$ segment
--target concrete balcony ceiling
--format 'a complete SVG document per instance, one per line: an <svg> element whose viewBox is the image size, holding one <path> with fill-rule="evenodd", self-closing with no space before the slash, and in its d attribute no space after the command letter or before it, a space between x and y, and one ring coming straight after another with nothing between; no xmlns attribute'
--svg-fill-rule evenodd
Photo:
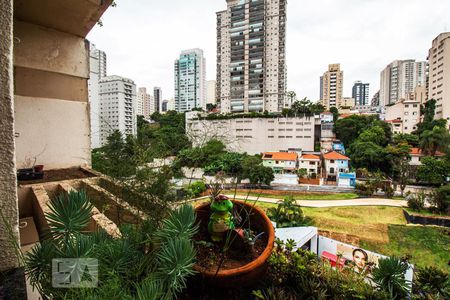
<svg viewBox="0 0 450 300"><path fill-rule="evenodd" d="M78 36L84 38L95 25L105 11L111 4L113 0L27 0L14 0L14 17L21 21L32 23Z"/></svg>

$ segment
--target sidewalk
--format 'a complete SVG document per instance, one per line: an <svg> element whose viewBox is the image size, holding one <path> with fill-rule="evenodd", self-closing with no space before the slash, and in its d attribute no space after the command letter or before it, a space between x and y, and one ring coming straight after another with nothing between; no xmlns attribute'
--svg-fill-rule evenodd
<svg viewBox="0 0 450 300"><path fill-rule="evenodd" d="M361 199L339 200L296 200L296 204L306 207L322 208L327 207L359 206L384 206L403 207L407 207L407 201L403 200L398 200L379 198L359 198ZM281 202L283 199L270 198L264 197L248 196L236 195L236 200L244 200L246 199L255 201L257 200L263 202L270 203L274 203ZM231 199L235 196L232 194L227 194L225 195Z"/></svg>

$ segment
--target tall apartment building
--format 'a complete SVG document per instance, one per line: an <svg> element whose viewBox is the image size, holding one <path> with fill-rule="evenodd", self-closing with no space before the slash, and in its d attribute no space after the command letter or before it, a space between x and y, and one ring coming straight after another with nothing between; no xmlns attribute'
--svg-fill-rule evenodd
<svg viewBox="0 0 450 300"><path fill-rule="evenodd" d="M216 81L214 80L209 80L211 81L207 81L207 92L206 103L204 109L206 109L206 104L216 104Z"/></svg>
<svg viewBox="0 0 450 300"><path fill-rule="evenodd" d="M106 76L107 70L107 60L105 52L96 48L94 44L90 44L90 55L89 59L90 75L88 82L88 92L90 107L90 115L91 137L91 147L92 149L100 147L100 119L99 80Z"/></svg>
<svg viewBox="0 0 450 300"><path fill-rule="evenodd" d="M161 112L164 113L168 112L169 108L169 101L167 100L163 100L161 107Z"/></svg>
<svg viewBox="0 0 450 300"><path fill-rule="evenodd" d="M108 136L114 131L118 130L125 135L134 135L137 133L136 114L137 105L136 96L136 84L130 79L118 76L108 76L100 79L100 144L103 146L107 141Z"/></svg>
<svg viewBox="0 0 450 300"><path fill-rule="evenodd" d="M202 145L212 138L222 140L226 146L228 150L243 153L247 153L251 155L274 151L286 151L290 149L300 149L303 151L314 151L315 129L315 118L313 117L246 118L235 118L224 120L199 120L197 112L186 113L186 131L193 144L197 146Z"/></svg>
<svg viewBox="0 0 450 300"><path fill-rule="evenodd" d="M154 112L161 112L162 98L162 89L159 87L154 87Z"/></svg>
<svg viewBox="0 0 450 300"><path fill-rule="evenodd" d="M369 100L369 83L363 83L360 81L356 81L353 86L352 91L352 98L354 98L356 102L356 105L370 105Z"/></svg>
<svg viewBox="0 0 450 300"><path fill-rule="evenodd" d="M258 111L279 112L286 106L286 46L286 0L227 0L227 10L217 12L217 97L223 113L233 112L233 113Z"/></svg>
<svg viewBox="0 0 450 300"><path fill-rule="evenodd" d="M150 94L147 93L147 89L144 87L142 87L138 89L137 97L136 112L137 115L143 116L148 119L154 111L153 112L153 107L154 103L153 98Z"/></svg>
<svg viewBox="0 0 450 300"><path fill-rule="evenodd" d="M203 50L199 49L190 49L182 52L179 58L175 62L175 111L182 112L189 111L195 108L202 108L206 100L206 66L205 59L203 55Z"/></svg>
<svg viewBox="0 0 450 300"><path fill-rule="evenodd" d="M327 71L323 74L320 79L321 85L321 103L325 106L327 110L331 107L336 107L338 103L342 101L343 95L343 71L340 70L340 64L330 64Z"/></svg>
<svg viewBox="0 0 450 300"><path fill-rule="evenodd" d="M450 31L439 35L434 39L428 55L429 69L428 99L435 99L436 103L435 118L438 119L442 118L448 121L448 127L450 130L450 54Z"/></svg>
<svg viewBox="0 0 450 300"><path fill-rule="evenodd" d="M407 98L408 94L414 91L417 86L426 86L426 62L417 62L414 60L396 60L391 63L381 72L380 85L380 105L384 106L393 104L402 99Z"/></svg>

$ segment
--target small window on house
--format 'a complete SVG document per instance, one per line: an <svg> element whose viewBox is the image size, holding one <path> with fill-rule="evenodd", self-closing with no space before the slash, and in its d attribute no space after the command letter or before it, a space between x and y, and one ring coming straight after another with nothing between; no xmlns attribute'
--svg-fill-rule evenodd
<svg viewBox="0 0 450 300"><path fill-rule="evenodd" d="M334 160L330 160L330 163L335 163L335 161Z"/></svg>

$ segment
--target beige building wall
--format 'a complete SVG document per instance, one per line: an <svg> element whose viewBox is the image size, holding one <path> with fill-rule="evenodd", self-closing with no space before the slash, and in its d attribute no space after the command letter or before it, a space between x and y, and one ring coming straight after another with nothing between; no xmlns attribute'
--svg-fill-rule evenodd
<svg viewBox="0 0 450 300"><path fill-rule="evenodd" d="M406 133L410 134L417 129L417 125L420 121L420 102L415 100L416 99L406 100L402 99L402 100L395 104L391 106L386 107L386 121L398 120L398 119L402 121L400 128L396 127L394 122L393 124L395 133Z"/></svg>
<svg viewBox="0 0 450 300"><path fill-rule="evenodd" d="M266 152L275 152L294 148L306 151L314 151L314 145L315 121L313 117L293 118L240 118L225 120L200 120L190 119L187 114L186 127L187 134L196 146L205 144L209 140L215 138L223 141L227 146L228 150L242 153L246 152L251 155Z"/></svg>
<svg viewBox="0 0 450 300"><path fill-rule="evenodd" d="M436 104L435 119L446 119L449 130L450 130L450 59L450 32L441 33L441 34L433 40L432 45L429 51L428 59L429 63L429 82L428 99L436 99Z"/></svg>
<svg viewBox="0 0 450 300"><path fill-rule="evenodd" d="M1 143L0 152L0 240L0 272L14 268L18 266L18 261L15 249L14 242L19 241L17 187L15 157L14 129L13 98L13 4L11 0L0 0L0 34L1 38L0 47L0 136Z"/></svg>
<svg viewBox="0 0 450 300"><path fill-rule="evenodd" d="M210 80L208 81L207 82L207 94L205 107L206 109L206 104L216 104L216 81L214 80Z"/></svg>
<svg viewBox="0 0 450 300"><path fill-rule="evenodd" d="M321 102L326 108L328 110L332 107L339 107L338 104L342 101L343 95L343 71L340 70L340 64L330 64L328 67L328 71L325 72L322 77L322 87L321 85L322 93L322 97Z"/></svg>
<svg viewBox="0 0 450 300"><path fill-rule="evenodd" d="M343 107L352 108L355 106L355 102L356 102L355 98L348 97L344 97L342 98L337 100L337 102L336 106L339 108Z"/></svg>
<svg viewBox="0 0 450 300"><path fill-rule="evenodd" d="M14 31L16 41L14 51L15 85L16 151L17 167L31 166L35 159L37 164L44 164L46 169L73 167L83 165L90 165L90 129L87 81L89 77L89 45L84 38L24 22L16 21Z"/></svg>

